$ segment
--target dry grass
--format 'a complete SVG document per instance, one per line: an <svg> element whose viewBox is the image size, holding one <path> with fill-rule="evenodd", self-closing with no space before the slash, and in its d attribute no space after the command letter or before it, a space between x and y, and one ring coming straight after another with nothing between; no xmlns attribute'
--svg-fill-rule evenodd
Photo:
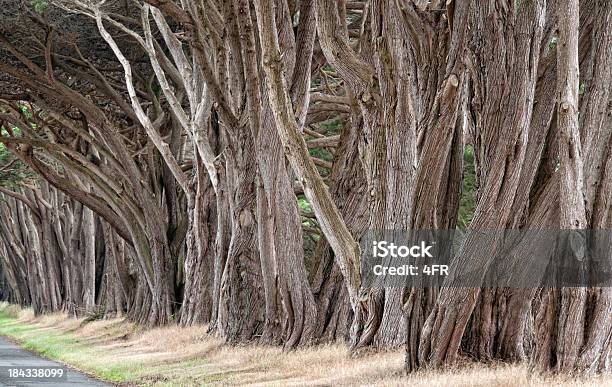
<svg viewBox="0 0 612 387"><path fill-rule="evenodd" d="M23 342L27 347L41 351L47 355L78 367L103 378L129 385L160 385L177 386L210 385L297 386L354 386L513 386L612 386L612 376L593 379L576 379L569 377L531 375L524 365L494 365L468 364L460 368L437 372L425 371L407 375L402 372L403 351L378 352L351 357L343 345L326 345L285 352L277 347L254 345L232 346L224 345L222 341L206 333L206 327L179 328L175 326L145 330L121 319L103 320L86 323L58 314L35 318L30 311L10 310L10 314L0 305L3 317L0 323L0 333L9 335Z"/></svg>
<svg viewBox="0 0 612 387"><path fill-rule="evenodd" d="M12 305L5 302L0 302L0 308L6 316L11 318L28 317L26 316L29 312L31 317L32 315L33 317L33 313L30 308L30 310L23 309L21 308L17 305Z"/></svg>

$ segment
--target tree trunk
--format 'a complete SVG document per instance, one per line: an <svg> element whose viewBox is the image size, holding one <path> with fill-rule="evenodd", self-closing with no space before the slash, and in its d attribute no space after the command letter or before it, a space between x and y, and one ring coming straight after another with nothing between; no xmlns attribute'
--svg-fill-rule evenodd
<svg viewBox="0 0 612 387"><path fill-rule="evenodd" d="M532 114L532 102L537 78L537 66L544 19L544 8L541 1L536 0L523 4L507 4L504 10L486 7L479 9L481 21L487 19L487 26L473 30L478 34L471 38L471 50L477 55L485 55L481 62L481 72L472 74L475 89L479 91L479 109L483 112L476 124L475 148L480 168L480 177L483 187L475 213L459 256L454 259L449 276L443 286L436 304L424 325L419 351L419 362L435 367L454 362L467 324L478 299L480 289L463 287L458 283L453 283L452 277L469 276L475 284L483 280L490 261L488 251L495 252L500 241L494 237L489 246L483 246L477 230L503 230L508 226L525 156L528 132ZM504 93L491 85L496 84L495 79L503 79L507 89ZM516 37L502 32L514 25ZM499 106L507 107L500 112Z"/></svg>

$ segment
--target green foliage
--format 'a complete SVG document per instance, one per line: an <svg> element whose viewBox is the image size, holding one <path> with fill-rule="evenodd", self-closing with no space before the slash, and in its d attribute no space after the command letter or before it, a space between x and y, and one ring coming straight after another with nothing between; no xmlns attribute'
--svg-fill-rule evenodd
<svg viewBox="0 0 612 387"><path fill-rule="evenodd" d="M44 13L48 6L48 2L44 0L31 0L30 3L30 4L34 9L37 13Z"/></svg>
<svg viewBox="0 0 612 387"><path fill-rule="evenodd" d="M472 146L467 146L464 151L463 177L462 182L462 192L460 201L460 205L458 213L457 228L463 230L467 228L473 217L476 205L476 184L475 165L474 150Z"/></svg>
<svg viewBox="0 0 612 387"><path fill-rule="evenodd" d="M304 196L298 196L298 206L303 213L308 214L314 214L314 213L310 204ZM302 218L302 226L310 230L318 229L318 224L316 219L304 216ZM316 238L318 240L318 234Z"/></svg>
<svg viewBox="0 0 612 387"><path fill-rule="evenodd" d="M319 241L321 236L318 223L314 217L305 216L301 216L301 220L303 231L303 240L305 264L308 272L312 275L315 271L318 264L315 252L317 244ZM301 212L305 214L314 214L311 204L308 201L302 194L298 198L298 206Z"/></svg>
<svg viewBox="0 0 612 387"><path fill-rule="evenodd" d="M327 129L328 133L327 135L333 135L340 134L340 133L342 129L342 123L340 119L336 119L334 120L325 122L321 124L321 127Z"/></svg>
<svg viewBox="0 0 612 387"><path fill-rule="evenodd" d="M302 216L302 224L304 231L304 246L307 265L309 261L314 255L314 250L320 238L319 225L314 217ZM319 124L322 128L326 129L326 136L331 136L340 134L342 127L342 122L339 118ZM325 148L310 148L309 152L311 156L330 162L333 162L334 155ZM303 195L298 198L298 206L303 213L313 214L312 206ZM324 178L328 177L331 172L328 168L318 168L320 174Z"/></svg>
<svg viewBox="0 0 612 387"><path fill-rule="evenodd" d="M331 136L335 135L340 134L342 129L342 125L341 120L338 119L326 122L325 122L320 125L327 130L326 136ZM324 148L310 148L309 152L311 156L320 159L330 162L334 161L333 160L333 154ZM331 171L325 168L318 168L319 172L323 177L327 177Z"/></svg>
<svg viewBox="0 0 612 387"><path fill-rule="evenodd" d="M6 147L3 143L0 143L0 186L2 186L12 190L16 188L21 181L32 179L35 175L28 167L14 156ZM32 118L32 111L25 105L21 105L20 108L27 118ZM13 134L17 136L21 133L21 128L10 125L10 128ZM9 134L5 127L3 125L0 129L0 136L8 136Z"/></svg>
<svg viewBox="0 0 612 387"><path fill-rule="evenodd" d="M301 196L302 197L298 198L298 205L301 210L308 211L312 211L312 208L310 204L306 199L305 197Z"/></svg>
<svg viewBox="0 0 612 387"><path fill-rule="evenodd" d="M311 156L331 162L333 160L333 156L330 152L323 148L311 148L309 152Z"/></svg>
<svg viewBox="0 0 612 387"><path fill-rule="evenodd" d="M16 159L12 153L6 148L4 144L0 143L0 185L9 189L15 189L22 181L30 179L34 177L34 173L24 164L20 160Z"/></svg>

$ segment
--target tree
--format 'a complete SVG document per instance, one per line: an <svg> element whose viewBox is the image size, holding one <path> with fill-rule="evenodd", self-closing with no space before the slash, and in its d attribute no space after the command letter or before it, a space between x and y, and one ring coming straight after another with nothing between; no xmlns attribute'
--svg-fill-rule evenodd
<svg viewBox="0 0 612 387"><path fill-rule="evenodd" d="M335 340L346 341L351 349L406 347L406 370L447 366L464 354L479 360L527 361L540 370L602 372L610 365L611 293L589 266L605 256L610 224L610 80L612 6L604 0L561 1L545 0L471 2L403 0L352 1L228 0L184 1L136 0L129 3L55 0L48 2L6 2L0 39L0 152L1 212L14 222L0 225L0 295L44 313L62 309L94 316L125 313L132 321L149 324L209 324L210 330L231 344L254 341L291 347ZM424 277L398 284L387 274L369 282L367 254L360 246L372 232L380 239L394 233L452 233L460 227L466 235L451 262L451 272L443 282ZM550 273L579 261L580 287L568 288L566 282L552 283ZM389 258L382 263L392 266L403 262ZM461 207L469 195L475 205ZM566 244L554 245L567 234ZM474 156L464 165L464 155Z"/></svg>

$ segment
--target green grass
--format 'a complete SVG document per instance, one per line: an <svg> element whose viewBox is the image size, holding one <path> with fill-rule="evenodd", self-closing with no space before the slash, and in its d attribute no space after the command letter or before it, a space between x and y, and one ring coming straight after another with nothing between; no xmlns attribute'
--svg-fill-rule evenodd
<svg viewBox="0 0 612 387"><path fill-rule="evenodd" d="M467 146L464 152L463 174L462 185L462 189L458 214L457 228L464 230L467 228L473 217L476 205L476 186L475 159L474 150L472 146Z"/></svg>
<svg viewBox="0 0 612 387"><path fill-rule="evenodd" d="M23 324L0 308L0 335L8 337L19 343L24 348L30 350L50 359L59 361L73 366L101 379L113 382L128 382L138 379L138 371L143 367L133 364L98 364L95 358L100 355L100 348L91 346L69 334L57 332L32 325Z"/></svg>
<svg viewBox="0 0 612 387"><path fill-rule="evenodd" d="M173 347L167 347L171 353L164 357L159 357L159 352L152 353L152 357L142 356L148 353L148 347L134 347L134 342L122 341L119 337L130 336L134 332L138 338L139 328L130 325L119 320L115 323L109 323L89 329L89 333L81 333L88 323L82 319L72 323L64 317L48 320L34 320L21 318L14 310L20 308L0 302L0 336L5 336L18 343L21 347L39 354L44 357L64 363L99 379L120 385L161 386L205 385L215 382L222 382L228 376L220 373L210 375L200 374L197 370L207 366L208 362L205 357L183 358L180 349Z"/></svg>

